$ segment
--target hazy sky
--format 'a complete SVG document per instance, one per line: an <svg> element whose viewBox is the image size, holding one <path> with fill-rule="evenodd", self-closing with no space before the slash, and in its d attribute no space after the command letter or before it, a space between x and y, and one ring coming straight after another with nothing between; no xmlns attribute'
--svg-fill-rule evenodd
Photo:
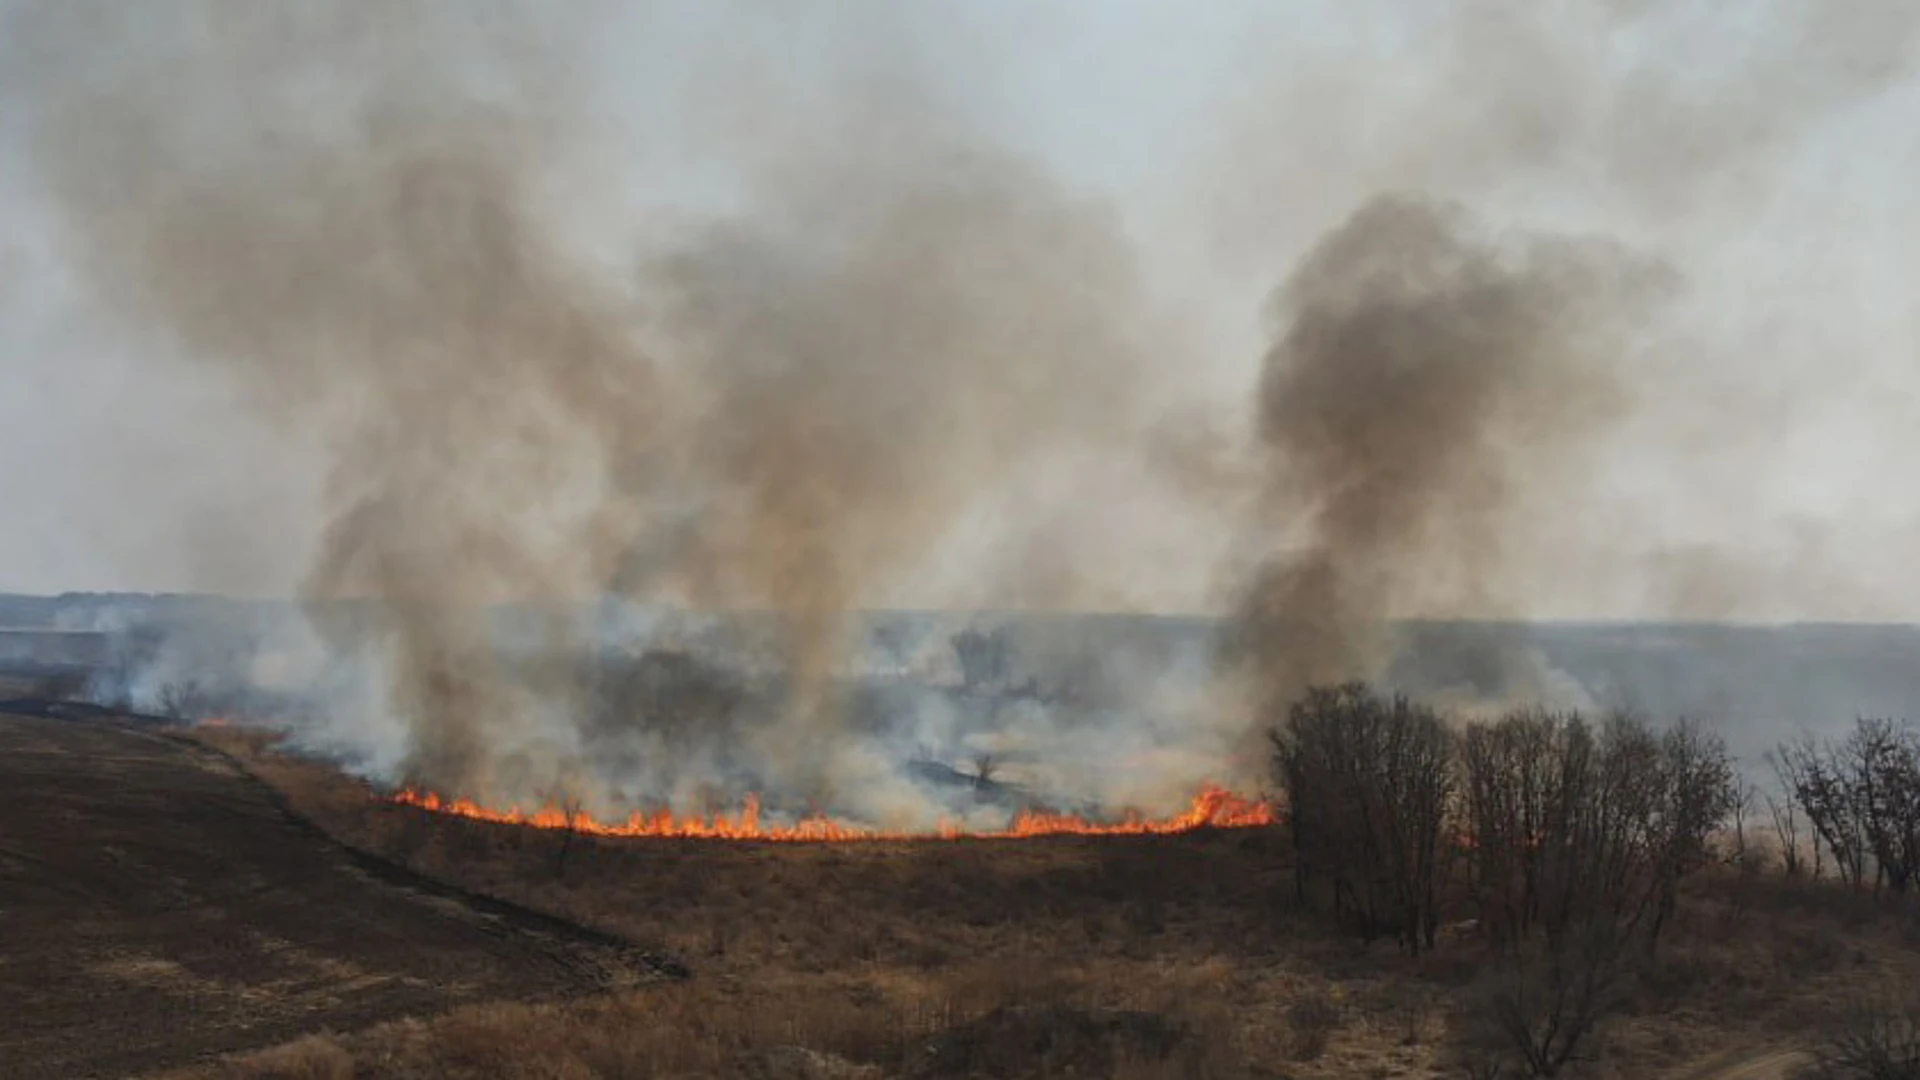
<svg viewBox="0 0 1920 1080"><path fill-rule="evenodd" d="M760 203L790 161L886 160L886 140L910 140L924 116L1011 156L1124 235L1140 278L1144 396L1157 405L1113 438L1171 438L1229 471L1254 415L1250 393L1271 335L1266 300L1315 242L1376 193L1399 190L1456 202L1494 234L1543 232L1604 238L1672 274L1672 288L1616 363L1632 402L1573 467L1530 479L1511 519L1517 549L1496 613L1549 616L1920 617L1920 491L1907 472L1920 440L1920 101L1913 18L1888 5L1604 0L1456 4L1160 2L724 3L569 4L469 6L527 44L570 112L566 142L545 174L543 219L587 272L626 290L643 252ZM324 523L322 435L242 405L228 379L183 357L168 335L110 311L76 267L73 238L39 162L58 112L43 103L111 86L220 4L162 2L94 7L100 32L42 32L47 5L0 5L14 34L0 65L57 69L57 78L0 73L0 588L25 591L121 588L293 592ZM1200 610L1220 604L1224 565L1241 541L1237 502L1180 482L1130 487L1112 465L1039 479L992 514L1045 516L1032 531L982 525L900 590L909 599L992 601L953 586L983 560L1080 567L1073 603ZM504 53L451 40L416 43L421 54L487 75ZM300 93L351 95L357 68L317 62Z"/></svg>

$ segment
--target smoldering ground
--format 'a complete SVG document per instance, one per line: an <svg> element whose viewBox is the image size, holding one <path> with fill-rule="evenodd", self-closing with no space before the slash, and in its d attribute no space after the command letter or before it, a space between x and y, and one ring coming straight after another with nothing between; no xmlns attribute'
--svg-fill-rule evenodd
<svg viewBox="0 0 1920 1080"><path fill-rule="evenodd" d="M1630 593L1652 614L1672 614L1657 572L1668 536L1618 537L1588 526L1594 508L1620 505L1598 478L1625 459L1689 460L1687 441L1649 437L1721 383L1672 377L1747 344L1720 309L1687 308L1730 259L1726 224L1778 192L1743 197L1726 178L1762 173L1833 113L1902 80L1907 23L1841 24L1792 109L1767 111L1773 48L1737 52L1721 90L1576 50L1548 18L1466 13L1423 26L1423 83L1325 57L1285 67L1286 94L1253 79L1265 128L1228 123L1238 199L1195 199L1257 246L1271 341L1226 362L1258 368L1244 397L1211 414L1178 389L1222 341L1163 312L1164 274L1114 207L1078 189L969 103L987 94L924 65L947 16L825 14L821 69L791 85L742 63L661 106L684 117L671 149L696 145L726 165L686 190L644 147L621 157L577 58L598 29L593 11L516 6L204 3L144 9L80 3L9 8L6 87L74 286L164 380L214 385L320 465L316 519L202 531L209 567L265 544L314 550L302 578L325 741L434 786L503 800L586 786L593 797L692 801L748 783L886 823L926 818L925 799L896 767L909 746L981 735L944 689L890 697L861 675L855 612L908 595L937 604L1152 607L1172 578L1212 580L1189 606L1234 610L1234 679L1190 652L1103 672L1094 710L1040 694L998 712L1019 756L1151 762L1138 785L1047 781L1105 799L1157 798L1204 778L1249 779L1262 764L1231 753L1306 681L1391 670L1385 619L1424 614L1531 615ZM1422 675L1457 698L1576 694L1524 644L1501 638ZM600 601L767 613L749 632L693 649L581 615ZM1677 4L1561 6L1642 37L1697 23ZM1556 179L1589 158L1621 194L1552 223ZM742 7L700 46L719 62L758 32L786 36ZM1750 445L1764 413L1743 406L1710 438ZM604 189L658 184L640 221ZM1672 250L1649 227L1687 222Z"/></svg>

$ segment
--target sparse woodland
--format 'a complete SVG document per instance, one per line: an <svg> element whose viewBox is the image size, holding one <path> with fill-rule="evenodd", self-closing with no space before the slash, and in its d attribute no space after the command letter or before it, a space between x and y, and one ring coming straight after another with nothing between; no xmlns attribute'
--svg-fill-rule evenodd
<svg viewBox="0 0 1920 1080"><path fill-rule="evenodd" d="M1913 855L1920 850L1920 737L1907 725L1866 719L1841 738L1796 740L1770 756L1781 786L1763 798L1745 784L1720 739L1695 724L1528 709L1469 720L1357 684L1313 689L1272 726L1272 759L1286 826L1161 838L855 845L615 841L438 816L369 798L365 788L316 763L282 756L243 731L207 731L313 819L347 842L440 878L597 926L683 957L694 976L684 985L620 992L592 1003L496 1006L308 1042L201 1074L227 1076L599 1076L1321 1078L1353 1076L1478 1078L1715 1076L1697 1065L1714 1054L1768 1050L1819 1080L1899 1080L1920 1071L1920 889Z"/></svg>
<svg viewBox="0 0 1920 1080"><path fill-rule="evenodd" d="M1592 1054L1591 1036L1623 1003L1624 985L1661 965L1660 948L1688 878L1720 861L1761 869L1743 823L1731 829L1748 796L1722 741L1687 720L1658 731L1642 718L1617 713L1595 721L1574 713L1522 708L1492 720L1458 722L1407 698L1352 684L1310 690L1273 731L1275 769L1289 802L1298 897L1365 941L1390 937L1412 957L1435 948L1439 927L1450 918L1483 942L1493 956L1460 1026L1459 1067L1474 1077L1553 1077ZM1920 731L1890 721L1862 719L1844 739L1789 742L1772 758L1784 790L1772 805L1783 874L1799 877L1831 863L1844 887L1905 905L1920 868ZM1919 989L1912 1000L1860 1003L1819 1047L1825 1076L1920 1077Z"/></svg>

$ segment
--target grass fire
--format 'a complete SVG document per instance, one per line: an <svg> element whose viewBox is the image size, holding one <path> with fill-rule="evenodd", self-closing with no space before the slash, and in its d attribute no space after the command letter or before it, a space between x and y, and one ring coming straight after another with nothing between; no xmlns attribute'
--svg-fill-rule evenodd
<svg viewBox="0 0 1920 1080"><path fill-rule="evenodd" d="M1904 466L1920 458L1920 4L1701 0L1018 2L1010 1L0 0L0 999L0 1074L193 1080L1915 1080L1920 1063L1920 505Z"/></svg>
<svg viewBox="0 0 1920 1080"><path fill-rule="evenodd" d="M738 815L677 816L669 810L633 815L623 822L599 822L583 813L552 805L528 813L517 808L492 809L465 798L443 798L430 792L403 790L392 796L397 803L482 821L579 832L594 836L624 838L657 837L788 842L904 841L934 839L1016 839L1063 835L1086 836L1167 835L1208 828L1229 829L1268 826L1276 822L1276 813L1269 803L1237 796L1223 788L1208 786L1195 795L1188 810L1174 817L1154 819L1130 812L1117 821L1097 821L1076 815L1021 809L1004 829L977 830L958 825L940 825L927 832L895 831L843 823L822 815L806 817L787 825L762 822L758 797L747 795Z"/></svg>

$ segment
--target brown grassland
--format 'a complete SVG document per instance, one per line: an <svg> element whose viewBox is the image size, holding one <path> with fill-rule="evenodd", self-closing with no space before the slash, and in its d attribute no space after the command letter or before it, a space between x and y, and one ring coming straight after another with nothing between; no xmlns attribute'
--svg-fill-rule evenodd
<svg viewBox="0 0 1920 1080"><path fill-rule="evenodd" d="M515 1077L980 1077L1281 1078L1481 1076L1460 1052L1492 960L1472 933L1443 931L1438 949L1411 960L1387 942L1364 946L1295 904L1290 849L1283 827L1156 837L830 844L588 839L554 831L481 823L380 802L360 783L324 765L280 754L257 732L201 728L198 737L232 755L338 840L450 883L566 917L679 957L692 974L684 981L563 1003L474 1005L440 1017L404 1017L367 1031L328 1033L177 1074L180 1078ZM1707 1063L1794 1045L1860 996L1885 986L1920 985L1920 920L1912 911L1822 882L1788 880L1748 859L1691 877L1657 960L1638 966L1575 1072L1590 1077L1716 1076Z"/></svg>

